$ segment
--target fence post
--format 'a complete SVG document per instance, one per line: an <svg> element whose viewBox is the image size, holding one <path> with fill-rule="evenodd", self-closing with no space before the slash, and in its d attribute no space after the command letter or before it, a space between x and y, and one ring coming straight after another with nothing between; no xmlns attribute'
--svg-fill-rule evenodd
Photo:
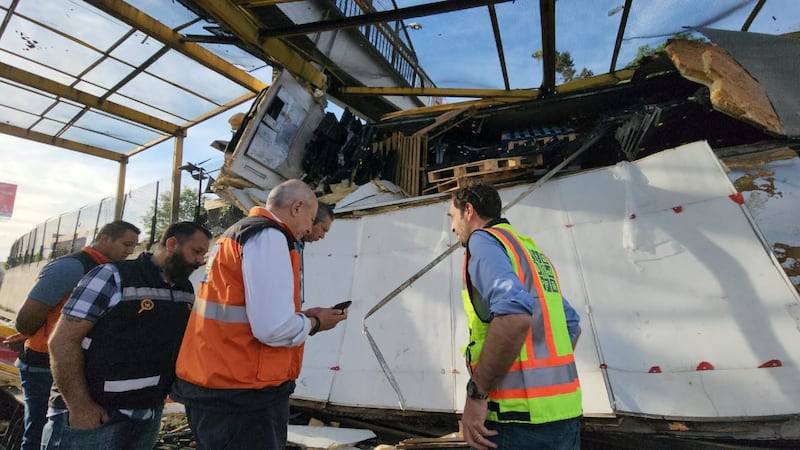
<svg viewBox="0 0 800 450"><path fill-rule="evenodd" d="M151 224L149 244L147 247L148 249L152 248L155 239L156 227L156 219L158 215L158 207L159 189L160 181L156 181L156 190L154 204L154 212L151 220Z"/></svg>
<svg viewBox="0 0 800 450"><path fill-rule="evenodd" d="M80 223L81 212L84 207L80 207L77 213L76 221L69 253L76 251L76 248L77 234Z"/></svg>

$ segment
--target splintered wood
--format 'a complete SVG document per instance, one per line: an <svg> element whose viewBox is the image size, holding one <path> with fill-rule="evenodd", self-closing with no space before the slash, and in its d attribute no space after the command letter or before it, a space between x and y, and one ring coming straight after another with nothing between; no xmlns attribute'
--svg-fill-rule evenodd
<svg viewBox="0 0 800 450"><path fill-rule="evenodd" d="M685 78L701 83L709 87L711 101L714 107L721 112L756 125L771 133L783 135L784 128L764 88L725 50L715 45L702 42L677 39L669 42L666 47L666 51L677 68Z"/></svg>

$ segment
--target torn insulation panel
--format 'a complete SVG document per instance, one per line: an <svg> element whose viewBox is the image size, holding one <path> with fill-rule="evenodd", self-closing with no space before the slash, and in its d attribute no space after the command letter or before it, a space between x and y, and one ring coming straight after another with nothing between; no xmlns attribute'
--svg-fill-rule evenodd
<svg viewBox="0 0 800 450"><path fill-rule="evenodd" d="M675 65L685 78L709 86L711 102L715 109L733 117L760 127L769 132L778 135L784 134L784 128L765 90L728 52L716 45L695 41L676 39L667 44L666 50Z"/></svg>

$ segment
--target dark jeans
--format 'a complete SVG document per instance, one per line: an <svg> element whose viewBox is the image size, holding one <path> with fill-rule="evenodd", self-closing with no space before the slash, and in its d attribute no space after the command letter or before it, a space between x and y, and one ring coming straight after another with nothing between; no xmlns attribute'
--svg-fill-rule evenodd
<svg viewBox="0 0 800 450"><path fill-rule="evenodd" d="M575 418L543 424L523 424L486 422L486 427L492 430L497 430L499 434L488 438L498 445L497 450L523 450L527 449L568 450L578 450L580 446L580 418Z"/></svg>
<svg viewBox="0 0 800 450"><path fill-rule="evenodd" d="M94 429L86 430L75 429L68 426L68 412L56 415L49 418L44 434L43 449L96 450L152 450L157 442L161 423L162 409L158 408L154 417L144 420L133 420L118 411L113 412L109 421Z"/></svg>
<svg viewBox="0 0 800 450"><path fill-rule="evenodd" d="M52 375L49 369L29 366L17 363L25 402L24 415L24 432L20 450L36 450L40 449L43 428L47 420L48 401L53 380Z"/></svg>
<svg viewBox="0 0 800 450"><path fill-rule="evenodd" d="M197 440L199 450L244 449L257 449L280 450L286 448L289 416L289 397L294 389L294 382L289 382L277 387L259 390L259 397L267 394L262 409L242 411L226 410L228 411L204 409L202 402L189 401L185 405L186 411L190 427L193 431Z"/></svg>

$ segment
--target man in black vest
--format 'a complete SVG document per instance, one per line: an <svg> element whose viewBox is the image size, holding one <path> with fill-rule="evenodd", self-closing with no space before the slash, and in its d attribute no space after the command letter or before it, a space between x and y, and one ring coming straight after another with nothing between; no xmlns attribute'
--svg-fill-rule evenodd
<svg viewBox="0 0 800 450"><path fill-rule="evenodd" d="M172 225L165 231L154 254L142 253L137 259L101 265L89 272L79 283L62 311L62 315L50 340L51 361L54 380L61 394L51 399L51 409L43 437L45 448L94 449L125 448L136 449L153 448L157 439L164 401L174 379L175 361L194 299L194 291L189 279L190 274L204 263L211 236L208 230L192 222L181 222Z"/></svg>
<svg viewBox="0 0 800 450"><path fill-rule="evenodd" d="M99 264L125 259L132 254L137 244L140 231L135 225L118 219L103 226L92 243L78 251L55 259L43 267L17 314L16 329L20 332L5 339L4 344L25 343L15 364L18 368L25 401L24 428L21 450L38 450L41 445L42 430L47 420L46 416L52 383L47 344L49 338L60 316L60 311L73 289L84 275Z"/></svg>

